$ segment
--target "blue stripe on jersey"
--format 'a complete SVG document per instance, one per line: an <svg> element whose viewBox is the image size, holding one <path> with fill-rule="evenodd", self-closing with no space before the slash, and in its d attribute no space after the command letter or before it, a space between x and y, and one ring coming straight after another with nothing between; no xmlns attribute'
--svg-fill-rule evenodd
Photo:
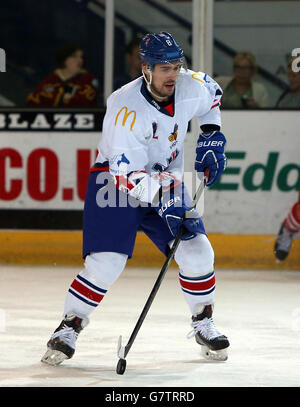
<svg viewBox="0 0 300 407"><path fill-rule="evenodd" d="M96 291L100 292L100 293L104 294L108 291L106 290L96 286L81 276L79 275L77 275L77 278L87 285L89 286Z"/></svg>

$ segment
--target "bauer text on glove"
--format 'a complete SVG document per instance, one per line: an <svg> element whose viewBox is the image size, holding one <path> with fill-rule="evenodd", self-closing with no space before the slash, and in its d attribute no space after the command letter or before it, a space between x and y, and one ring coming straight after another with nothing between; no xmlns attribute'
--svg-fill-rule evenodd
<svg viewBox="0 0 300 407"><path fill-rule="evenodd" d="M207 183L207 186L211 186L217 182L226 167L226 157L224 152L225 148L226 140L224 134L218 131L212 131L214 132L201 133L199 136L196 149L196 154L195 169L198 173L202 173L209 169L209 175Z"/></svg>
<svg viewBox="0 0 300 407"><path fill-rule="evenodd" d="M204 229L202 221L195 209L190 210L190 200L188 196L185 197L186 190L181 182L180 185L163 194L158 207L156 209L158 213L166 223L174 238L178 234L179 230L182 225L184 226L184 231L182 236L182 240L188 240L194 238L199 233L204 233ZM187 205L186 199L189 203Z"/></svg>

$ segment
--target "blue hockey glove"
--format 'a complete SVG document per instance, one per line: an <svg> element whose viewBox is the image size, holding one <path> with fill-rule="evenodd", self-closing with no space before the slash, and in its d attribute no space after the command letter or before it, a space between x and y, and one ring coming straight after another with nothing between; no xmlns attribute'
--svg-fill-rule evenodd
<svg viewBox="0 0 300 407"><path fill-rule="evenodd" d="M189 240L195 237L199 233L204 233L204 227L201 219L195 209L190 210L191 204L192 203L182 182L179 185L164 192L162 196L158 207L155 208L159 214L166 223L175 238L182 224L184 225L184 230L181 240Z"/></svg>
<svg viewBox="0 0 300 407"><path fill-rule="evenodd" d="M199 136L196 149L196 156L195 169L198 173L203 172L208 169L209 170L209 174L206 186L211 186L217 182L226 167L226 157L224 153L225 146L226 142L225 136L221 132L217 131L202 133Z"/></svg>

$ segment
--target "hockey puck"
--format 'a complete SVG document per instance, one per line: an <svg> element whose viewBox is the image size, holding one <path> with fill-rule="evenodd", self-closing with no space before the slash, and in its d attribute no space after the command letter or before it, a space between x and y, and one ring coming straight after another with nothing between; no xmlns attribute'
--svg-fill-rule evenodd
<svg viewBox="0 0 300 407"><path fill-rule="evenodd" d="M120 375L124 374L124 373L126 369L126 360L121 358L120 358L118 362L116 370L117 374L121 374Z"/></svg>

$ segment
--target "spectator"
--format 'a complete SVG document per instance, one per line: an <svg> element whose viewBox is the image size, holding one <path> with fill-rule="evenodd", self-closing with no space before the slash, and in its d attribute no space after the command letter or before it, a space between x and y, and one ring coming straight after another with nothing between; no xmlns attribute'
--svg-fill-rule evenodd
<svg viewBox="0 0 300 407"><path fill-rule="evenodd" d="M67 44L61 48L57 54L57 69L46 77L37 87L34 91L30 93L27 99L27 106L34 107L93 107L97 105L98 89L98 80L84 69L84 53L81 47L74 44Z"/></svg>
<svg viewBox="0 0 300 407"><path fill-rule="evenodd" d="M141 38L135 37L130 42L127 46L125 55L126 61L126 71L121 77L117 77L114 83L114 88L115 90L121 87L127 83L135 79L141 75L141 63L139 59L139 50Z"/></svg>
<svg viewBox="0 0 300 407"><path fill-rule="evenodd" d="M279 98L276 104L276 108L300 108L300 72L295 72L292 65L296 57L291 57L288 63L288 69L287 73L289 84L289 89L283 92L283 93Z"/></svg>
<svg viewBox="0 0 300 407"><path fill-rule="evenodd" d="M268 93L264 86L260 83L252 79L257 70L255 58L250 52L242 51L236 55L233 61L233 76L227 77L219 77L215 79L223 90L222 105L223 108L235 108L239 109L258 108L268 107Z"/></svg>

